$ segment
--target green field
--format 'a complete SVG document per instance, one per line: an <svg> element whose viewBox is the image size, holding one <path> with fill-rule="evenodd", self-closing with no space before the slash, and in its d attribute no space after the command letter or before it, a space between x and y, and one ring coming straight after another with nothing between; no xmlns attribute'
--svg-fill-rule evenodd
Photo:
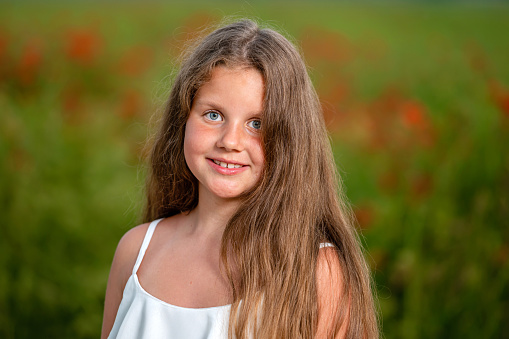
<svg viewBox="0 0 509 339"><path fill-rule="evenodd" d="M107 3L94 2L75 5L0 4L0 338L90 338L99 337L106 282L115 247L122 234L139 222L143 199L145 139L157 128L154 116L163 106L179 54L199 28L206 27L228 15L254 17L287 32L301 48L324 108L338 166L356 214L377 285L383 331L385 338L509 338L509 57L509 7L472 5L394 6L295 2L290 4L218 4Z"/></svg>

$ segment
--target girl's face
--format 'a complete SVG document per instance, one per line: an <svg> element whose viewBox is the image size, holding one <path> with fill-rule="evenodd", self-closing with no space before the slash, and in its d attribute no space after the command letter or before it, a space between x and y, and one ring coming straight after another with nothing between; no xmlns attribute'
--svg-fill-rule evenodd
<svg viewBox="0 0 509 339"><path fill-rule="evenodd" d="M184 152L187 165L199 182L199 195L200 199L210 194L216 197L227 199L237 197L242 193L254 187L261 175L264 164L264 156L260 138L261 116L263 107L264 85L261 73L253 68L228 68L224 66L218 66L213 69L210 80L201 86L195 96L185 129Z"/></svg>

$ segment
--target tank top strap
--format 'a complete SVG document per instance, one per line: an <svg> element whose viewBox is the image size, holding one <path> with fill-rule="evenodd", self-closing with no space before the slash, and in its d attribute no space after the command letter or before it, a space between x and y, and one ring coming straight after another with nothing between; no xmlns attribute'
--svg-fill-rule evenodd
<svg viewBox="0 0 509 339"><path fill-rule="evenodd" d="M326 242L322 242L324 243L320 243L320 249L326 247L335 247L332 243Z"/></svg>
<svg viewBox="0 0 509 339"><path fill-rule="evenodd" d="M151 222L147 230L138 255L137 259L133 268L132 274L136 274L138 269L141 264L142 260L150 242L154 232L157 225L163 218L159 219L158 219Z"/></svg>

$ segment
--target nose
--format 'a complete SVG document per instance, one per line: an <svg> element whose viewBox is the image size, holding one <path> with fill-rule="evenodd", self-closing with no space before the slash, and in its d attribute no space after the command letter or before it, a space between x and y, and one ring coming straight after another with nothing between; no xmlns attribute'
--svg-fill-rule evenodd
<svg viewBox="0 0 509 339"><path fill-rule="evenodd" d="M222 133L220 137L217 142L217 146L224 149L228 151L242 151L243 149L244 134L243 127L240 123L226 123L223 128Z"/></svg>

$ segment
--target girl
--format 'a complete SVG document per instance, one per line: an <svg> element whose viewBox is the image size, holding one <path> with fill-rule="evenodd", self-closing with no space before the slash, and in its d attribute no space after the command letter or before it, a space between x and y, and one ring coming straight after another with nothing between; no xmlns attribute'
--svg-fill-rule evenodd
<svg viewBox="0 0 509 339"><path fill-rule="evenodd" d="M377 321L368 268L363 258L347 205L338 193L335 167L319 103L302 59L293 45L281 35L270 29L260 29L253 21L244 20L223 27L211 33L186 57L173 86L159 133L152 149L147 189L146 221L156 220L129 230L121 240L115 254L107 287L102 337L122 338L378 338Z"/></svg>

